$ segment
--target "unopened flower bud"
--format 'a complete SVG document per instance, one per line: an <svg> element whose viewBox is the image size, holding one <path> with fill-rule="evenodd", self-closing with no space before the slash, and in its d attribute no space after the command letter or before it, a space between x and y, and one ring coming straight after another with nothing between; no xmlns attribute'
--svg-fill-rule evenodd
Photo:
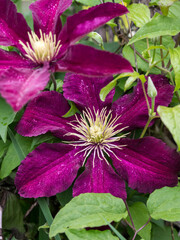
<svg viewBox="0 0 180 240"><path fill-rule="evenodd" d="M150 98L155 98L157 95L157 91L155 86L151 78L152 77L148 77L148 82L147 93Z"/></svg>

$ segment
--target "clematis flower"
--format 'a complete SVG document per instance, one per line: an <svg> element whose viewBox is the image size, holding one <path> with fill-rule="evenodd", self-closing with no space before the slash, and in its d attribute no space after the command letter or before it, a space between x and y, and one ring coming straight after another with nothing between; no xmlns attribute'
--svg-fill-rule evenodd
<svg viewBox="0 0 180 240"><path fill-rule="evenodd" d="M32 12L34 23L34 33L28 26L22 14L18 13L15 4L9 0L0 0L0 45L7 46L13 46L19 49L20 53L12 52L8 52L0 49L0 93L13 108L16 111L20 110L25 103L29 100L36 96L38 92L44 89L53 73L57 71L68 71L86 75L97 76L103 76L132 71L132 67L128 61L119 55L103 51L97 50L91 47L75 43L81 38L98 27L104 24L111 19L121 15L127 13L127 8L119 4L111 3L104 3L82 11L74 15L67 18L66 24L62 27L60 17L65 10L71 5L72 0L38 0L30 5L30 9Z"/></svg>
<svg viewBox="0 0 180 240"><path fill-rule="evenodd" d="M71 74L67 74L65 78L64 89L64 98L62 94L55 92L44 92L40 94L29 103L23 116L17 127L18 133L24 136L36 136L50 131L56 136L64 140L65 142L49 144L43 143L28 155L22 162L17 172L15 183L20 195L24 197L34 198L46 196L48 197L65 190L70 187L74 180L73 192L73 196L88 192L101 193L110 193L115 196L126 199L125 180L130 187L144 193L151 193L154 189L166 186L174 186L178 183L177 173L180 168L180 155L174 150L173 150L160 140L153 137L146 137L142 139L129 139L123 131L145 126L148 119L148 112L142 88L140 83L135 87L133 93L125 95L112 104L112 99L114 94L114 90L110 92L104 103L99 98L100 89L106 85L111 79L109 78L90 78L78 75ZM173 86L170 86L167 79L160 75L152 75L151 77L155 85L158 92L156 102L155 111L159 104L167 106L170 102L173 94ZM65 119L63 115L70 109L66 98L74 102L82 113ZM84 166L85 170L77 177L79 169Z"/></svg>

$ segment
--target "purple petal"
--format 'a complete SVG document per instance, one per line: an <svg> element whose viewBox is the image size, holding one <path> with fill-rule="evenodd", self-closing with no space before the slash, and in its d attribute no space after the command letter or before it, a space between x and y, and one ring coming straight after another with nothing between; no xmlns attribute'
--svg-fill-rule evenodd
<svg viewBox="0 0 180 240"><path fill-rule="evenodd" d="M106 102L102 102L100 99L99 94L100 94L100 90L108 84L113 79L112 77L100 78L91 78L80 75L70 74L66 74L63 87L64 93L65 98L74 102L75 102L80 109L87 108L93 109L93 107L97 110L102 108L108 105L111 105L115 91L113 90L109 93L106 99Z"/></svg>
<svg viewBox="0 0 180 240"><path fill-rule="evenodd" d="M47 84L48 83L50 74L49 74L47 66L45 66L42 68L34 70L30 69L21 69L9 68L8 70L1 74L0 79L0 92L1 94L12 107L14 111L18 111L31 99L36 96L38 92L44 89Z"/></svg>
<svg viewBox="0 0 180 240"><path fill-rule="evenodd" d="M0 50L0 72L2 72L4 70L8 69L9 67L22 68L33 68L34 66L35 65L31 62L23 58L18 54L15 52L11 52L5 51L1 49Z"/></svg>
<svg viewBox="0 0 180 240"><path fill-rule="evenodd" d="M98 50L93 48L92 47L79 44L71 46L67 49L66 55L61 59L57 62L57 71L68 71L76 73L81 74L92 76L106 76L119 73L128 72L132 72L133 70L129 62L125 59L122 56L105 51Z"/></svg>
<svg viewBox="0 0 180 240"><path fill-rule="evenodd" d="M110 164L109 165L104 161L106 160L101 160L97 157L95 157L94 162L94 168L93 165L93 157L92 153L90 157L89 157L85 166L85 171L79 176L75 182L73 189L73 196L76 196L82 193L92 192L97 193L110 193L115 196L121 198L126 199L126 195L125 184L123 180L115 173Z"/></svg>
<svg viewBox="0 0 180 240"><path fill-rule="evenodd" d="M67 18L67 22L63 28L61 33L60 34L60 39L64 49L69 45L76 42L77 41L88 33L92 31L112 19L116 17L124 14L128 12L127 8L119 4L115 4L109 2L92 7L87 10L85 10L81 11L74 15Z"/></svg>
<svg viewBox="0 0 180 240"><path fill-rule="evenodd" d="M15 46L21 50L23 53L24 51L19 43L19 39L20 40L25 43L27 40L28 42L28 37L27 32L30 32L31 30L27 24L25 19L22 14L18 13L15 5L12 1L8 0L1 0L0 9L0 45L9 46Z"/></svg>
<svg viewBox="0 0 180 240"><path fill-rule="evenodd" d="M73 147L69 145L59 143L55 144L48 144L44 143L37 148L26 157L22 162L18 169L17 174L15 180L15 184L18 190L19 194L23 197L29 198L47 197L54 195L57 193L64 191L69 188L76 176L79 168L81 167L82 162L82 158L78 153L78 156L75 156L77 150Z"/></svg>
<svg viewBox="0 0 180 240"><path fill-rule="evenodd" d="M180 155L174 150L173 150L160 140L153 137L146 137L146 138L135 140L126 139L122 139L120 143L127 146L121 148L123 150L113 150L116 155L118 159L112 154L110 154L113 161L113 164L118 172L122 178L128 182L129 187L136 189L140 192L149 193L153 191L158 188L166 186L175 186L178 182L178 178L177 174L180 169Z"/></svg>
<svg viewBox="0 0 180 240"><path fill-rule="evenodd" d="M61 29L61 24L60 15L71 5L72 1L73 0L38 0L30 5L30 10L31 8L32 12L34 23L34 28L36 33L39 34L39 31L41 28L42 32L43 32L47 34L50 32L52 32L52 34L56 34L58 36Z"/></svg>
<svg viewBox="0 0 180 240"><path fill-rule="evenodd" d="M128 126L127 130L144 127L147 122L148 118L148 110L146 102L142 88L141 82L140 81L134 89L133 93L124 95L124 96L120 98L115 102L113 103L112 108L114 115L121 115L121 118L118 120L122 123L122 127ZM173 94L174 86L170 85L167 78L161 75L150 75L157 90L158 94L155 100L155 112L159 104L160 105L167 106L170 104ZM147 81L145 84L146 92L147 90ZM148 98L150 103L151 105L151 100L152 99ZM154 124L152 122L150 125Z"/></svg>
<svg viewBox="0 0 180 240"><path fill-rule="evenodd" d="M64 118L62 118L63 115L67 113L70 108L67 101L65 99L60 93L52 91L48 92L44 92L40 94L29 103L24 114L17 127L17 129L18 133L24 136L28 136L28 137L40 135L50 131L57 133L55 135L59 137L65 138L64 135L69 132L73 132L71 126L67 123L69 123L69 117L68 119Z"/></svg>

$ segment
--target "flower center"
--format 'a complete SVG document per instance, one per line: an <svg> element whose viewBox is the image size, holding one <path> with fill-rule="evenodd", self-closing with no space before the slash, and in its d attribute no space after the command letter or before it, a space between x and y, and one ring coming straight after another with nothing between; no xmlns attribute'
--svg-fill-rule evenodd
<svg viewBox="0 0 180 240"><path fill-rule="evenodd" d="M81 147L83 148L77 153L84 152L85 161L92 151L94 151L94 160L96 155L102 160L103 159L108 163L104 154L105 153L109 157L109 152L113 153L112 149L115 148L121 149L122 145L117 144L113 143L118 141L127 134L116 136L126 128L118 128L121 123L117 123L119 117L112 118L112 111L108 112L106 108L103 108L100 112L94 109L93 113L90 109L86 109L83 113L79 119L76 115L76 121L70 124L76 132L74 133L68 133L67 135L71 136L75 136L80 139L70 144Z"/></svg>
<svg viewBox="0 0 180 240"><path fill-rule="evenodd" d="M27 43L25 44L21 41L19 41L26 53L25 56L30 59L34 62L40 64L46 62L52 61L57 55L58 54L61 47L60 43L60 39L57 43L56 38L56 34L52 35L52 33L51 31L48 35L44 33L40 30L40 37L37 36L33 31L30 33L28 33L29 38L29 42L25 42Z"/></svg>

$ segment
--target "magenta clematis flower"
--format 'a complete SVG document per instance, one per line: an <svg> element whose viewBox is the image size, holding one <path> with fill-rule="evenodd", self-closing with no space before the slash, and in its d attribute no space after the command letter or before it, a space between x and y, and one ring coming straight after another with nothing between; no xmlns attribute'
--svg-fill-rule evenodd
<svg viewBox="0 0 180 240"><path fill-rule="evenodd" d="M28 26L22 14L17 13L16 6L9 0L0 0L0 45L9 46L14 46L19 49L20 53L12 52L8 52L0 49L0 93L14 109L16 111L20 110L23 105L29 100L36 96L38 92L44 89L50 78L51 74L57 71L68 71L86 75L96 76L109 75L125 72L129 72L134 71L128 61L119 55L103 51L97 50L91 47L79 44L73 44L81 38L98 27L104 24L111 19L121 15L127 13L127 8L119 4L111 3L106 3L81 11L74 15L67 18L66 24L62 27L60 17L63 12L71 5L72 0L38 0L30 5L34 22L34 33Z"/></svg>
<svg viewBox="0 0 180 240"><path fill-rule="evenodd" d="M177 173L180 169L180 156L176 151L171 149L160 140L153 137L146 137L142 139L128 139L122 131L144 126L148 118L148 112L142 88L140 83L135 87L133 93L125 95L112 104L114 91L111 91L104 102L100 100L99 95L100 89L106 85L111 79L107 78L90 78L78 75L67 74L65 78L64 89L64 96L68 99L75 102L82 113L65 119L63 116L69 109L68 103L62 94L53 91L41 93L29 103L23 116L17 127L18 133L24 136L36 136L51 131L55 136L59 137L65 141L64 143L52 143L54 144L43 143L27 156L20 165L15 179L15 183L20 195L24 197L34 198L46 196L48 197L65 190L70 187L76 178L73 188L73 196L88 192L103 193L110 193L115 196L126 199L125 180L130 187L144 193L152 192L155 188L160 188L164 186L174 186L178 183ZM167 106L170 102L173 94L173 86L170 86L167 79L160 75L152 75L151 77L157 89L158 93L155 110L159 104ZM85 171L77 177L78 169L85 165ZM112 161L112 166L109 161L110 157Z"/></svg>

